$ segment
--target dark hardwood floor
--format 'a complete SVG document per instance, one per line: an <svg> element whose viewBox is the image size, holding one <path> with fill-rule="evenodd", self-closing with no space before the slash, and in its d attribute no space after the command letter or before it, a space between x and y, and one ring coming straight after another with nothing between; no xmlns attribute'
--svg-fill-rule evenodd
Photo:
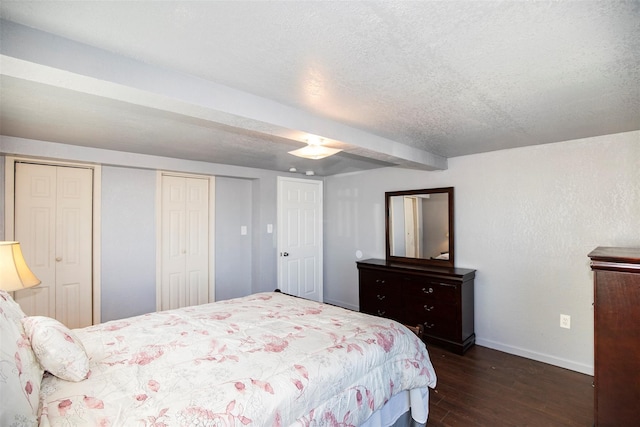
<svg viewBox="0 0 640 427"><path fill-rule="evenodd" d="M454 426L530 426L534 427L553 426L574 426L591 427L593 423L593 377L543 363L475 345L463 357L429 345L429 352L438 377L436 390L430 390L430 412L427 427Z"/></svg>

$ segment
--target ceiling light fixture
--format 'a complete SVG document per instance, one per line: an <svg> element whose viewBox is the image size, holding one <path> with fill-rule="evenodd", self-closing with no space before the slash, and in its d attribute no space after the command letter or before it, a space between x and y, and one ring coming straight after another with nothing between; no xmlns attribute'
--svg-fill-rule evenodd
<svg viewBox="0 0 640 427"><path fill-rule="evenodd" d="M324 158L335 154L343 150L339 149L331 148L322 146L322 139L317 137L310 137L306 140L308 145L302 148L296 150L290 151L288 153L298 157L315 160Z"/></svg>

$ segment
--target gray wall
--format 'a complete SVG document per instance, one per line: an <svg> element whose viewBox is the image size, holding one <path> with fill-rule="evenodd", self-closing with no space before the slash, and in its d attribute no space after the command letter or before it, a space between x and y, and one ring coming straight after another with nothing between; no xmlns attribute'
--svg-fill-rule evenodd
<svg viewBox="0 0 640 427"><path fill-rule="evenodd" d="M244 179L217 177L216 183L215 226L215 256L216 300L223 300L247 295L252 293L252 269L253 225L251 220L252 204L252 181ZM247 235L241 235L241 226L247 227Z"/></svg>
<svg viewBox="0 0 640 427"><path fill-rule="evenodd" d="M156 294L156 204L156 169L216 176L216 197L215 264L216 299L224 299L264 291L271 291L277 287L276 225L277 176L293 176L292 174L248 168L80 147L55 143L0 136L0 155L7 154L38 158L95 163L102 164L101 221L101 308L103 321L132 316L155 310ZM4 225L4 196L0 200L0 223ZM240 225L247 225L247 236L240 236ZM0 193L4 193L4 172L0 176ZM274 233L267 233L267 224L273 224Z"/></svg>
<svg viewBox="0 0 640 427"><path fill-rule="evenodd" d="M103 321L122 318L155 311L156 305L156 200L156 171L142 169L102 166L101 215L101 280L102 284L101 315Z"/></svg>
<svg viewBox="0 0 640 427"><path fill-rule="evenodd" d="M586 373L593 372L593 301L592 278L587 254L597 246L640 246L640 131L448 159L449 169L442 172L424 172L389 168L325 178L325 286L324 291L325 301L352 308L358 307L358 283L355 252L360 249L366 258L384 258L384 192L388 191L455 186L456 266L477 269L475 288L475 330L479 344ZM571 330L560 329L559 314L571 315Z"/></svg>

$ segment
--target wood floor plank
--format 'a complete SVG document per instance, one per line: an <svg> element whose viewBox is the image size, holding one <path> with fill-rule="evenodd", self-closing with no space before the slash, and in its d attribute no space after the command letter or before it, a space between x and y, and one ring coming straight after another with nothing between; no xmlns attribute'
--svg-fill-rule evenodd
<svg viewBox="0 0 640 427"><path fill-rule="evenodd" d="M550 365L475 345L463 356L451 353L434 346L429 346L429 351L438 379L438 385L430 394L430 406L429 427L474 426L503 427L513 426L588 427L593 426L593 377Z"/></svg>

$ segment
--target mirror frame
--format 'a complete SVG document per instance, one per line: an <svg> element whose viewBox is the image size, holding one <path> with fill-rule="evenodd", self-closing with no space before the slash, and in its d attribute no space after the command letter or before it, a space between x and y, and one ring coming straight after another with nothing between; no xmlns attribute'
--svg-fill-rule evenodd
<svg viewBox="0 0 640 427"><path fill-rule="evenodd" d="M413 190L385 192L385 227L386 249L386 261L393 262L448 267L455 267L454 228L454 187L444 187L442 188L437 188ZM390 254L390 199L391 197L424 194L436 194L439 193L444 193L448 195L448 214L449 236L449 260L436 260L428 258L415 258L395 256Z"/></svg>

